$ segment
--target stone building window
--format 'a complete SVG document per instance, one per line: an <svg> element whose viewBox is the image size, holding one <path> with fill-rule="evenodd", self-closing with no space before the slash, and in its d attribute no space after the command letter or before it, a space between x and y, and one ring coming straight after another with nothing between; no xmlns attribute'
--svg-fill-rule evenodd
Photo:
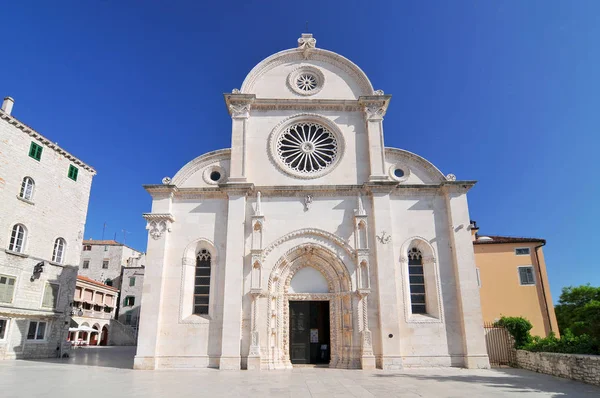
<svg viewBox="0 0 600 398"><path fill-rule="evenodd" d="M92 250L92 246L90 245L84 245L83 250L84 251L90 251Z"/></svg>
<svg viewBox="0 0 600 398"><path fill-rule="evenodd" d="M89 267L90 261L88 260L84 260L83 263L83 267L81 268L85 269L89 269Z"/></svg>
<svg viewBox="0 0 600 398"><path fill-rule="evenodd" d="M134 306L135 304L135 297L133 296L127 296L124 301L124 306Z"/></svg>
<svg viewBox="0 0 600 398"><path fill-rule="evenodd" d="M129 280L129 286L131 287L135 286L135 277L130 277Z"/></svg>
<svg viewBox="0 0 600 398"><path fill-rule="evenodd" d="M108 260L104 260L102 263L102 268L104 269L108 269L109 267L109 262Z"/></svg>
<svg viewBox="0 0 600 398"><path fill-rule="evenodd" d="M23 199L31 201L33 197L34 188L35 184L33 179L30 177L24 177L23 179L19 196Z"/></svg>
<svg viewBox="0 0 600 398"><path fill-rule="evenodd" d="M15 224L12 230L8 249L11 251L21 253L24 251L25 241L26 243L27 232L26 228L21 224Z"/></svg>
<svg viewBox="0 0 600 398"><path fill-rule="evenodd" d="M29 326L27 337L27 340L44 340L45 336L46 328L47 324L46 322L36 321L30 321Z"/></svg>
<svg viewBox="0 0 600 398"><path fill-rule="evenodd" d="M54 244L54 248L52 258L52 262L59 263L57 264L62 264L64 259L65 253L66 243L64 239L62 238L57 238Z"/></svg>
<svg viewBox="0 0 600 398"><path fill-rule="evenodd" d="M524 248L515 248L515 255L530 255L530 249L526 247Z"/></svg>
<svg viewBox="0 0 600 398"><path fill-rule="evenodd" d="M211 269L211 255L209 251L205 249L201 249L196 258L194 294L194 314L208 314L209 304L210 283Z"/></svg>
<svg viewBox="0 0 600 398"><path fill-rule="evenodd" d="M408 251L409 280L412 314L426 314L425 276L424 277L423 259L422 254L417 248L413 248Z"/></svg>
<svg viewBox="0 0 600 398"><path fill-rule="evenodd" d="M520 282L521 285L534 285L535 283L534 274L534 270L532 266L520 266L522 267L518 267Z"/></svg>
<svg viewBox="0 0 600 398"><path fill-rule="evenodd" d="M46 283L43 298L42 307L55 309L57 304L59 292L59 285L54 283Z"/></svg>
<svg viewBox="0 0 600 398"><path fill-rule="evenodd" d="M29 152L29 156L34 159L38 161L40 161L43 148L35 142L31 142L31 144Z"/></svg>
<svg viewBox="0 0 600 398"><path fill-rule="evenodd" d="M16 283L16 279L17 278L5 275L0 275L0 303L10 303L13 301L13 297Z"/></svg>
<svg viewBox="0 0 600 398"><path fill-rule="evenodd" d="M72 179L73 181L77 181L78 173L78 168L72 165L69 165L68 176L68 178Z"/></svg>

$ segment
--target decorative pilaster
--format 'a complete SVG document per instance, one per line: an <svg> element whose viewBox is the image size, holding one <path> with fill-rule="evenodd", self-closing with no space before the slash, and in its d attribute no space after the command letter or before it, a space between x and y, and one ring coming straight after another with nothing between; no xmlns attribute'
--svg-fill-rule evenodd
<svg viewBox="0 0 600 398"><path fill-rule="evenodd" d="M243 183L247 181L246 170L247 149L246 145L247 125L250 114L251 106L255 99L255 95L242 94L237 90L233 90L234 92L230 94L225 94L225 98L227 107L232 119L232 137L230 174L228 182L233 183Z"/></svg>
<svg viewBox="0 0 600 398"><path fill-rule="evenodd" d="M137 351L134 363L134 369L155 369L156 365L162 309L164 291L166 255L168 248L171 225L175 220L171 213L147 213L143 215L147 222L147 228L149 235L147 250L143 300L144 304L141 308ZM163 210L169 211L172 197L171 193L161 194L161 206ZM154 199L153 208L159 207L156 195Z"/></svg>
<svg viewBox="0 0 600 398"><path fill-rule="evenodd" d="M372 342L372 336L368 322L368 296L371 290L359 290L359 294L361 298L362 321L361 340L361 369L376 369L376 364L375 357L373 353Z"/></svg>
<svg viewBox="0 0 600 398"><path fill-rule="evenodd" d="M387 110L391 96L389 95L380 94L378 89L378 95L370 96L363 96L359 97L359 103L363 108L365 117L368 141L369 154L370 174L369 180L372 181L388 180L385 170L385 160L383 134L383 118Z"/></svg>
<svg viewBox="0 0 600 398"><path fill-rule="evenodd" d="M261 193L257 191L255 209L252 219L252 244L251 253L252 261L251 280L250 295L252 296L251 319L251 341L250 350L247 363L248 370L259 370L261 361L260 340L258 325L259 299L262 293L262 268L263 246L263 238L264 218L261 207Z"/></svg>

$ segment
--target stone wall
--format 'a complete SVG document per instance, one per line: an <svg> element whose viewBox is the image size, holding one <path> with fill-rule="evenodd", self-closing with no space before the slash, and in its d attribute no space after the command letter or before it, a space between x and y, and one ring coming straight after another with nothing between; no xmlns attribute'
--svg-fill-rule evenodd
<svg viewBox="0 0 600 398"><path fill-rule="evenodd" d="M576 380L595 385L600 385L600 356L592 355L563 354L557 353L531 352L522 350L517 350L517 365L521 368L560 377Z"/></svg>
<svg viewBox="0 0 600 398"><path fill-rule="evenodd" d="M112 319L110 322L109 345L124 346L132 346L137 344L137 340L136 331L131 327L123 324L116 320Z"/></svg>

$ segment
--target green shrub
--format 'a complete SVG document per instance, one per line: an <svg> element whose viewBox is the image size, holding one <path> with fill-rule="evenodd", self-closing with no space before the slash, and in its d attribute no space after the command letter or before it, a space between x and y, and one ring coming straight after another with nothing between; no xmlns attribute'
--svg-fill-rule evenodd
<svg viewBox="0 0 600 398"><path fill-rule="evenodd" d="M559 340L552 332L548 337L544 338L536 336L532 338L530 342L522 347L524 350L536 352L551 352L560 353L583 354L590 354L595 355L600 354L600 347L596 339L586 334L576 336L567 328Z"/></svg>
<svg viewBox="0 0 600 398"><path fill-rule="evenodd" d="M507 331L511 334L515 341L515 348L520 349L532 341L532 338L529 332L533 327L531 323L526 319L522 317L507 317L503 316L501 319L495 322L495 326L505 327Z"/></svg>

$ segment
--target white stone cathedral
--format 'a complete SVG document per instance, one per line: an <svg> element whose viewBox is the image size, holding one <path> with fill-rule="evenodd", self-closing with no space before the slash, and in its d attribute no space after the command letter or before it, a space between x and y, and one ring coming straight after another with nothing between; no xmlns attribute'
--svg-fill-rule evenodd
<svg viewBox="0 0 600 398"><path fill-rule="evenodd" d="M212 367L223 369L284 369L299 364L325 364L334 368L392 369L415 366L462 366L472 368L488 368L466 194L475 182L457 180L452 174L444 175L426 159L404 150L383 146L383 122L391 97L374 88L365 73L351 61L333 52L317 48L311 34L302 34L297 48L281 51L263 60L251 70L240 88L224 95L232 121L232 147L203 154L189 162L172 179L164 178L163 184L144 186L153 198L151 213L145 214L149 234L138 347L135 362L136 369Z"/></svg>

